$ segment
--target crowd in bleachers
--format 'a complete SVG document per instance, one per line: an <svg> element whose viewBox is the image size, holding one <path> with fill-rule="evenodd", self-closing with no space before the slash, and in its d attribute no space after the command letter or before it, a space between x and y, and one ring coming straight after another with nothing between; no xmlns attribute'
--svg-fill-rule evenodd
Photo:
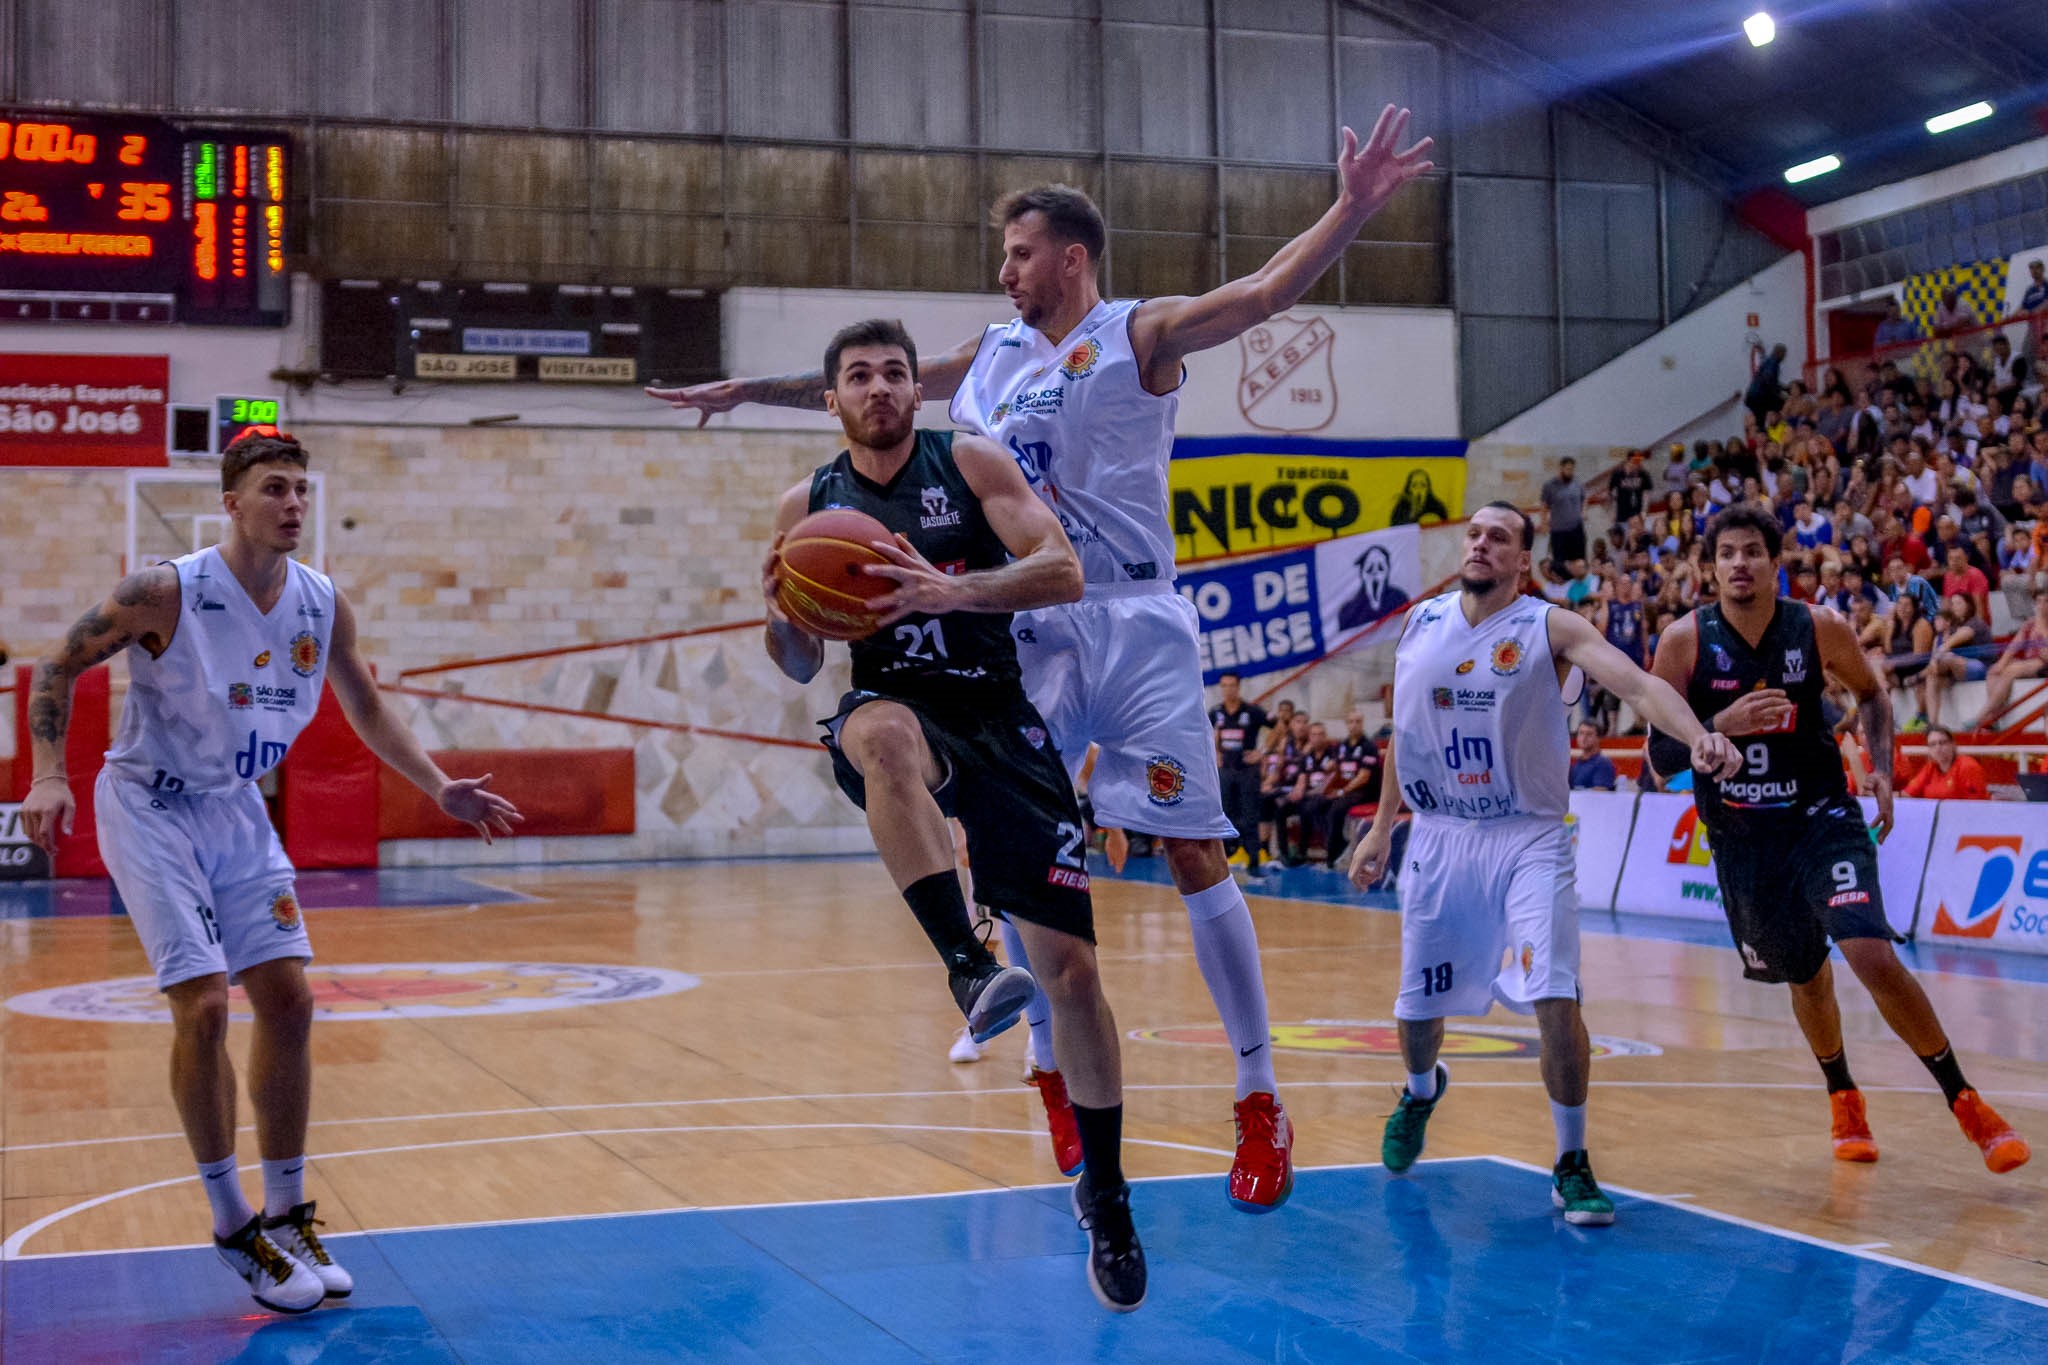
<svg viewBox="0 0 2048 1365"><path fill-rule="evenodd" d="M1737 503L1754 503L1775 515L1785 534L1778 590L1793 599L1830 606L1851 620L1881 678L1905 693L1908 733L1941 724L1957 683L1987 681L1982 704L1946 719L1964 728L1995 719L2019 681L2048 671L2048 439L2038 382L2002 332L1980 349L1962 347L1874 366L1854 390L1839 370L1825 370L1815 391L1778 378L1785 348L1771 352L1745 398L1741 434L1631 455L1582 485L1568 460L1541 491L1549 536L1535 572L1537 592L1581 612L1638 663L1652 656L1660 633L1696 605L1708 575L1703 532L1714 513ZM1617 733L1618 703L1593 689L1583 709L1600 735ZM1603 531L1589 537L1587 505L1608 510Z"/></svg>

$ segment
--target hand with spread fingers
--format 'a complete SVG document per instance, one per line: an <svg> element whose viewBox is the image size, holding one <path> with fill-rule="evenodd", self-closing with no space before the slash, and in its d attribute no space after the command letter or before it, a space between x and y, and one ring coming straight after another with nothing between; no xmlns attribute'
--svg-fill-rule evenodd
<svg viewBox="0 0 2048 1365"><path fill-rule="evenodd" d="M524 817L510 800L486 789L494 774L487 773L477 778L451 779L437 797L440 809L452 818L471 825L488 845L492 843L494 834L509 837L514 834L513 823L523 821Z"/></svg>
<svg viewBox="0 0 2048 1365"><path fill-rule="evenodd" d="M1344 198L1370 216L1387 203L1403 186L1435 169L1428 157L1435 144L1428 136L1404 150L1395 150L1409 123L1410 111L1390 104L1384 107L1371 133L1362 146L1354 130L1347 126L1342 130L1343 144L1337 162Z"/></svg>

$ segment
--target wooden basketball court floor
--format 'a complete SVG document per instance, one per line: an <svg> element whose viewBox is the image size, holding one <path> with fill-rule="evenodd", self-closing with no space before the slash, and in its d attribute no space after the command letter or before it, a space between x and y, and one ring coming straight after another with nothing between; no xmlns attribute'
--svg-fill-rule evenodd
<svg viewBox="0 0 2048 1365"><path fill-rule="evenodd" d="M1106 986L1125 1037L1127 1166L1152 1269L1152 1300L1128 1318L1094 1304L1034 1092L1019 1084L1023 1029L997 1039L977 1065L946 1060L958 1019L928 948L872 858L306 875L320 1004L309 1191L358 1292L297 1319L262 1314L205 1247L206 1213L166 1089L168 1027L131 929L96 883L0 894L0 1353L8 1362L114 1360L1453 1360L2014 1360L2048 1356L2048 1159L1995 1178L1957 1131L1930 1079L1841 970L1844 1021L1883 1157L1867 1168L1830 1160L1825 1096L1780 988L1746 983L1718 926L1586 916L1585 1013L1600 1046L1590 1120L1595 1167L1620 1204L1614 1229L1567 1229L1547 1202L1550 1122L1525 1021L1501 1013L1452 1032L1452 1089L1432 1122L1426 1162L1403 1179L1377 1167L1379 1135L1402 1075L1387 1022L1398 968L1398 920L1318 869L1293 870L1255 896L1284 1099L1298 1126L1300 1180L1286 1208L1254 1218L1226 1205L1232 1065L1192 955L1185 915L1155 862L1096 885ZM1972 1079L2037 1146L2048 1142L2048 962L1910 949ZM254 1138L245 1126L239 1149L253 1194Z"/></svg>

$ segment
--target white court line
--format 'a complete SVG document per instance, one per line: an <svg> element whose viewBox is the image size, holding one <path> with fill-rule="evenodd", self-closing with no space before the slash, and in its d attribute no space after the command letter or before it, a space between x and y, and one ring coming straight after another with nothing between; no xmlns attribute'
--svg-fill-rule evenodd
<svg viewBox="0 0 2048 1365"><path fill-rule="evenodd" d="M966 1198L1070 1188L1072 1181L1059 1181L978 1189L741 1204L691 1206L579 1214L479 1220L472 1222L411 1225L321 1234L324 1242L410 1233L465 1230L694 1213L712 1214L795 1208L816 1208L886 1202ZM143 1247L113 1248L53 1253L21 1254L0 1259L27 1261L134 1255L209 1249L211 1242ZM1214 1171L1139 1178L1133 1185L1216 1179ZM1379 1161L1296 1167L1297 1172L1378 1169ZM1456 1164L1488 1160L1486 1156L1452 1156L1420 1159L1418 1165ZM106 1197L174 1184L197 1177L181 1177Z"/></svg>
<svg viewBox="0 0 2048 1365"><path fill-rule="evenodd" d="M856 1123L661 1126L589 1130L569 1130L546 1133L471 1138L329 1153L310 1158L315 1166L330 1160L431 1150L606 1136L767 1131L869 1130L1016 1136L1035 1139L1044 1137L1043 1129L1016 1130L995 1128L905 1124ZM0 1262L31 1258L22 1251L28 1240L51 1226L81 1212L136 1194L200 1179L196 1173L132 1186L85 1200L31 1222L0 1244ZM1125 1145L1144 1146L1230 1158L1231 1151L1168 1141L1125 1137Z"/></svg>
<svg viewBox="0 0 2048 1365"><path fill-rule="evenodd" d="M1844 1244L1690 1203L1677 1203L1672 1197L1657 1195L1617 1185L1602 1184L1607 1190L1756 1231L1909 1271L1923 1274L2048 1310L2048 1299L1922 1263L1883 1254L1874 1249L1888 1243ZM1545 1168L1513 1158L1490 1154L1483 1159L1503 1165L1544 1175L1553 1174Z"/></svg>
<svg viewBox="0 0 2048 1365"><path fill-rule="evenodd" d="M833 1092L531 1106L485 1110L313 1120L309 1127L349 1126L502 1117L721 1105L1002 1096L1022 1096L1029 1088L1021 1084L994 1088L877 1092ZM1596 1088L1638 1089L1651 1088L1808 1091L1818 1087L1804 1082L1596 1080L1589 1083ZM0 1155L91 1146L183 1140L181 1130L144 1134L0 1146ZM1286 1090L1327 1089L1372 1089L1393 1084L1395 1077L1367 1080L1296 1081L1287 1083ZM1126 1083L1125 1092L1158 1092L1231 1089L1225 1083ZM1868 1085L1860 1087L1864 1093L1941 1094L1936 1086ZM1539 1088L1541 1080L1504 1081L1460 1080L1461 1088ZM2003 1102L2048 1101L2048 1092L2000 1092ZM1464 1058L1463 1062L1531 1060L1524 1058ZM1398 1064L1398 1057L1352 1059ZM253 1133L253 1125L242 1125L237 1133Z"/></svg>

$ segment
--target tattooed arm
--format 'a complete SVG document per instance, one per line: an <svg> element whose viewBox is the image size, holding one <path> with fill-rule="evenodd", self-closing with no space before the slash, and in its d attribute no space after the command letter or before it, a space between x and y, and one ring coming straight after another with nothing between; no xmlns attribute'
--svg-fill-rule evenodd
<svg viewBox="0 0 2048 1365"><path fill-rule="evenodd" d="M70 833L74 803L66 781L65 752L74 683L79 676L135 643L158 656L167 646L177 626L181 600L176 569L157 565L124 578L110 597L79 618L56 651L39 662L33 670L27 705L34 777L21 814L28 838L54 855L57 833Z"/></svg>
<svg viewBox="0 0 2048 1365"><path fill-rule="evenodd" d="M1870 794L1878 807L1877 834L1880 842L1889 835L1894 823L1893 786L1894 742L1894 720L1889 690L1872 669L1848 623L1836 613L1816 610L1812 615L1823 668L1855 695L1862 737L1872 771Z"/></svg>

